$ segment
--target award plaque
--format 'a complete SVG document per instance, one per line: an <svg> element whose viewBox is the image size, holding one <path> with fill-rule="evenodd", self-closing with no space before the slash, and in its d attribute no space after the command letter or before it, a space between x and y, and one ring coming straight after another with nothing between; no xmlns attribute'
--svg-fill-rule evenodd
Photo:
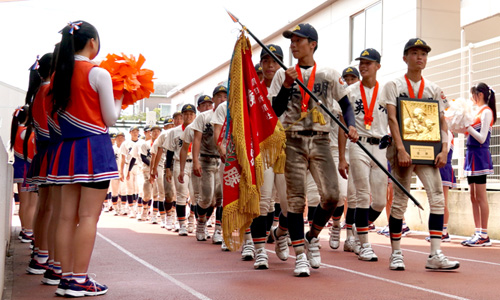
<svg viewBox="0 0 500 300"><path fill-rule="evenodd" d="M413 99L405 97L397 97L397 107L399 127L402 141L406 150L409 154L412 160L412 164L426 164L433 165L436 156L440 153L442 145L441 142L441 133L439 107L439 102L431 99Z"/></svg>

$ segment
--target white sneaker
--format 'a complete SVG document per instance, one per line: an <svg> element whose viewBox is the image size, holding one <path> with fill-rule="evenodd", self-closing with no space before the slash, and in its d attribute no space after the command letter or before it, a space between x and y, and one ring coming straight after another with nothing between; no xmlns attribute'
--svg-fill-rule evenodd
<svg viewBox="0 0 500 300"><path fill-rule="evenodd" d="M193 233L194 229L194 223L190 222L189 222L188 223L187 229L188 233Z"/></svg>
<svg viewBox="0 0 500 300"><path fill-rule="evenodd" d="M215 244L220 244L224 241L223 240L222 234L220 230L215 230L215 231L212 238L212 243Z"/></svg>
<svg viewBox="0 0 500 300"><path fill-rule="evenodd" d="M135 211L131 211L129 214L129 218L134 219L132 218L136 218L136 214Z"/></svg>
<svg viewBox="0 0 500 300"><path fill-rule="evenodd" d="M166 226L166 223L163 221L160 222L160 227L163 228L167 227Z"/></svg>
<svg viewBox="0 0 500 300"><path fill-rule="evenodd" d="M444 255L441 250L437 250L435 255L429 255L429 257L426 264L426 269L436 269L447 270L451 270L459 268L460 264L458 261L451 261L445 256Z"/></svg>
<svg viewBox="0 0 500 300"><path fill-rule="evenodd" d="M173 225L173 217L171 216L167 216L166 219L166 224L165 228L170 231L173 230L174 226Z"/></svg>
<svg viewBox="0 0 500 300"><path fill-rule="evenodd" d="M319 239L317 238L312 238L310 243L306 238L304 238L305 244L305 248L307 256L308 259L311 266L311 267L316 269L320 267L321 262L321 258L319 250Z"/></svg>
<svg viewBox="0 0 500 300"><path fill-rule="evenodd" d="M329 239L329 244L332 249L338 249L340 244L340 233L341 229L340 227L332 226L329 231L330 238Z"/></svg>
<svg viewBox="0 0 500 300"><path fill-rule="evenodd" d="M361 248L358 258L359 260L368 261L378 261L378 257L377 256L374 252L372 248L370 243L364 243Z"/></svg>
<svg viewBox="0 0 500 300"><path fill-rule="evenodd" d="M179 229L178 235L181 236L187 236L188 234L188 233L187 229L186 224L182 224Z"/></svg>
<svg viewBox="0 0 500 300"><path fill-rule="evenodd" d="M354 249L356 245L356 242L354 236L350 236L345 240L344 245L344 251L349 252L354 252Z"/></svg>
<svg viewBox="0 0 500 300"><path fill-rule="evenodd" d="M358 238L356 236L355 241L355 243L353 251L356 255L360 255L359 254L361 250L361 244Z"/></svg>
<svg viewBox="0 0 500 300"><path fill-rule="evenodd" d="M213 216L212 214L211 218L208 219L207 223L207 227L212 227L212 225L213 221L212 223Z"/></svg>
<svg viewBox="0 0 500 300"><path fill-rule="evenodd" d="M390 270L405 270L405 267L402 252L401 250L394 250L390 257Z"/></svg>
<svg viewBox="0 0 500 300"><path fill-rule="evenodd" d="M288 259L289 253L288 237L288 233L284 235L278 237L276 234L277 228L271 231L271 233L275 240L275 252L279 259L283 261L285 261Z"/></svg>
<svg viewBox="0 0 500 300"><path fill-rule="evenodd" d="M221 250L224 251L230 251L228 247L226 245L223 239L221 245Z"/></svg>
<svg viewBox="0 0 500 300"><path fill-rule="evenodd" d="M255 248L254 244L252 240L245 240L245 242L242 248L241 254L242 260L247 261L253 260L255 256Z"/></svg>
<svg viewBox="0 0 500 300"><path fill-rule="evenodd" d="M306 277L310 276L310 266L309 262L305 253L300 253L302 254L297 255L296 260L294 272L294 276L299 277Z"/></svg>
<svg viewBox="0 0 500 300"><path fill-rule="evenodd" d="M260 248L256 250L256 259L254 264L254 268L257 269L267 269L269 268L268 263L268 256L265 248Z"/></svg>
<svg viewBox="0 0 500 300"><path fill-rule="evenodd" d="M207 240L205 224L206 223L198 222L196 228L196 237L197 241L205 241Z"/></svg>
<svg viewBox="0 0 500 300"><path fill-rule="evenodd" d="M151 218L151 224L158 224L157 219L157 218L154 214Z"/></svg>
<svg viewBox="0 0 500 300"><path fill-rule="evenodd" d="M205 234L207 239L210 239L211 237L210 233L209 232L207 227L205 225Z"/></svg>
<svg viewBox="0 0 500 300"><path fill-rule="evenodd" d="M175 232L179 232L180 226L179 222L177 220L174 225L174 230Z"/></svg>

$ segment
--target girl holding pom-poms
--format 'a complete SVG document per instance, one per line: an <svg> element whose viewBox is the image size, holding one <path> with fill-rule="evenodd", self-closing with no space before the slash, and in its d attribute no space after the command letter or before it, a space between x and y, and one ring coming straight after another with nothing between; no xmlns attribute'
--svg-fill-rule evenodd
<svg viewBox="0 0 500 300"><path fill-rule="evenodd" d="M478 110L472 124L466 128L467 140L467 147L464 170L468 181L473 211L474 220L476 229L474 235L468 240L461 243L466 246L492 246L487 231L489 212L489 208L487 200L486 179L488 174L493 174L493 167L491 155L489 148L492 127L496 120L496 105L495 92L486 83L480 83L471 88L472 98Z"/></svg>
<svg viewBox="0 0 500 300"><path fill-rule="evenodd" d="M100 47L99 35L95 27L83 20L68 24L61 30L62 35L53 80L53 114L57 113L63 141L56 151L48 181L62 185L62 199L60 217L56 235L56 250L61 261L62 275L56 294L74 297L101 295L107 292L107 286L98 283L88 277L87 272L94 245L97 225L102 205L106 195L110 180L119 178L111 142L108 133L108 127L114 124L120 113L122 100L114 101L113 88L110 74L90 61L98 55Z"/></svg>

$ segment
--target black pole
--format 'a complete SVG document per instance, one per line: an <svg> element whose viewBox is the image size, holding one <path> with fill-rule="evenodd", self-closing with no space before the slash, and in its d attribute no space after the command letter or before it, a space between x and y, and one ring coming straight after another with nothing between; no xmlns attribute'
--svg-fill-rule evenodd
<svg viewBox="0 0 500 300"><path fill-rule="evenodd" d="M406 190L398 180L370 153L358 140L356 143L376 164L383 171L414 203L418 207L423 210L423 208L419 202L413 197L410 192ZM343 129L345 133L349 133L349 129L337 118L331 113L328 109L299 79L295 79L295 81L327 114ZM235 22L238 22L261 47L263 49L285 70L288 69L281 60L276 57L254 34L228 11L228 13Z"/></svg>

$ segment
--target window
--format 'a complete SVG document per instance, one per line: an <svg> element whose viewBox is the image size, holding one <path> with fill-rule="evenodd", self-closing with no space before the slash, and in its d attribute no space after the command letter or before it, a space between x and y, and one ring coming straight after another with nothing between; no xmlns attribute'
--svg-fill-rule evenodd
<svg viewBox="0 0 500 300"><path fill-rule="evenodd" d="M160 116L163 117L168 117L172 116L171 105L172 104L159 104L160 112Z"/></svg>
<svg viewBox="0 0 500 300"><path fill-rule="evenodd" d="M376 3L357 14L351 17L351 61L358 57L363 49L370 48L374 48L382 54L382 2L380 1Z"/></svg>

